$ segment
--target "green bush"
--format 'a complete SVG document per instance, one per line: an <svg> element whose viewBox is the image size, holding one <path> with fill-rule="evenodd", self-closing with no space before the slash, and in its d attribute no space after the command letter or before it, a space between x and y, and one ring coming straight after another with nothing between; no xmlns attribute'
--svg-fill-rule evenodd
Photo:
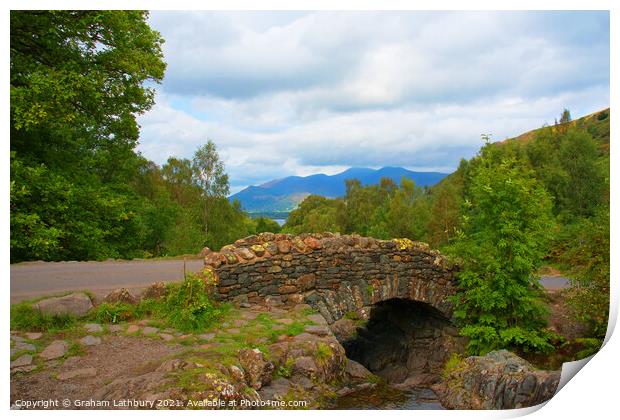
<svg viewBox="0 0 620 420"><path fill-rule="evenodd" d="M225 314L226 306L216 303L211 300L204 282L201 278L189 273L183 283L170 287L169 293L165 303L165 313L164 317L171 327L184 331L200 331L212 325Z"/></svg>

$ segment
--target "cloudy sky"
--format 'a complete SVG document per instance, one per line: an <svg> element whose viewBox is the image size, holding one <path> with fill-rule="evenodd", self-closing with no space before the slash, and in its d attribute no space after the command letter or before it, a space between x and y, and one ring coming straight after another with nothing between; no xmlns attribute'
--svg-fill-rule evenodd
<svg viewBox="0 0 620 420"><path fill-rule="evenodd" d="M462 157L472 157L481 146L480 133L491 133L497 141L552 122L566 106L575 118L609 106L609 16L607 12L576 12L152 12L149 23L165 38L164 52L168 67L163 83L157 86L156 106L138 119L142 127L139 150L148 158L162 165L169 156L188 157L207 139L214 140L230 176L232 192L284 176L339 172L351 166L377 167L400 166L411 169L452 172Z"/></svg>

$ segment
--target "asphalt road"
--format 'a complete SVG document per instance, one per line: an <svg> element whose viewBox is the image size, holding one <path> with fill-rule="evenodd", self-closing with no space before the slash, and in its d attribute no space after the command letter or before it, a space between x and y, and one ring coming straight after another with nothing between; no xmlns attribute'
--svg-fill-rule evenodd
<svg viewBox="0 0 620 420"><path fill-rule="evenodd" d="M135 294L153 283L161 281L167 282L178 281L183 278L184 260L135 260L131 261L81 262L38 262L11 264L11 279L10 284L11 304L27 299L69 291L80 290L88 290L100 297L117 288L125 287ZM187 259L186 264L186 271L191 272L199 271L203 265L202 259Z"/></svg>
<svg viewBox="0 0 620 420"><path fill-rule="evenodd" d="M11 279L10 283L11 303L15 303L23 300L70 291L87 290L92 292L99 297L105 296L109 291L122 287L129 289L133 293L137 293L152 283L162 281L167 282L178 281L183 278L183 260L136 260L132 261L76 262L36 262L15 264L11 265ZM558 290L568 287L570 281L563 277L546 276L541 278L542 285L549 290ZM201 259L186 260L186 271L191 272L198 272L202 267L203 263Z"/></svg>

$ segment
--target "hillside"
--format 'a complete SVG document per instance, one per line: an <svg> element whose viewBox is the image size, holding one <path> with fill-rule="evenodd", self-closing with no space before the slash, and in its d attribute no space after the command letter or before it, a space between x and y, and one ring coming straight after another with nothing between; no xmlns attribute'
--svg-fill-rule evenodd
<svg viewBox="0 0 620 420"><path fill-rule="evenodd" d="M338 197L345 194L345 179L358 179L364 185L371 185L378 184L381 178L390 178L398 184L403 177L413 180L419 186L433 186L448 174L433 172L416 172L397 167L385 167L377 170L366 168L351 168L341 173L334 175L317 174L304 177L294 176L268 182L258 186L251 186L231 196L230 200L238 199L245 210L251 213L260 212L285 212L293 210L301 201L309 195L314 194L330 198Z"/></svg>
<svg viewBox="0 0 620 420"><path fill-rule="evenodd" d="M577 128L584 129L590 133L599 146L600 151L609 153L610 135L610 107L600 111L587 115L564 124L560 124L556 126L552 126L554 129L566 126L576 126ZM523 142L527 142L534 138L539 132L548 127L542 127L524 133L515 137L497 143L501 144L512 141Z"/></svg>

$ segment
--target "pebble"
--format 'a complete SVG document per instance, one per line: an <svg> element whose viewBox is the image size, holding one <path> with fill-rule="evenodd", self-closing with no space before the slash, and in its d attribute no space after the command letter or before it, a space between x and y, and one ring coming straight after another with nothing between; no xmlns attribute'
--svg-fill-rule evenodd
<svg viewBox="0 0 620 420"><path fill-rule="evenodd" d="M42 333L40 332L31 332L29 333L25 333L26 337L31 340L36 340L42 337Z"/></svg>

